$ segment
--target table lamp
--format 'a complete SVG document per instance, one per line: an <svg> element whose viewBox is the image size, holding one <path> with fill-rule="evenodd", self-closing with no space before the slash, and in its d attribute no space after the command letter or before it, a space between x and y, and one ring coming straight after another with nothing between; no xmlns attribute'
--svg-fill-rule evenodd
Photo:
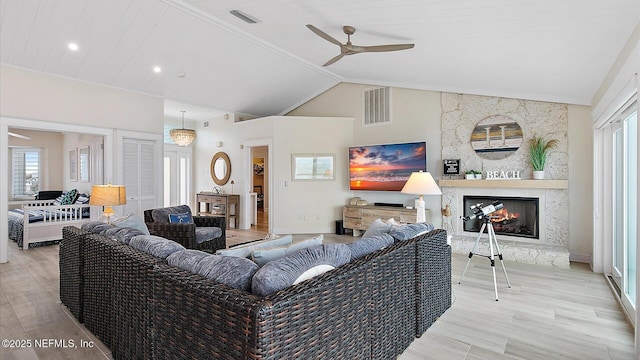
<svg viewBox="0 0 640 360"><path fill-rule="evenodd" d="M427 172L420 171L412 173L402 189L401 192L410 194L419 195L419 199L416 203L417 213L417 218L416 222L419 223L426 222L425 203L422 195L441 195L442 193L431 174Z"/></svg>
<svg viewBox="0 0 640 360"><path fill-rule="evenodd" d="M93 185L89 205L104 206L103 215L107 217L107 221L110 225L110 217L115 213L111 206L117 206L126 204L126 193L125 186L121 185L113 185L109 184L105 185Z"/></svg>

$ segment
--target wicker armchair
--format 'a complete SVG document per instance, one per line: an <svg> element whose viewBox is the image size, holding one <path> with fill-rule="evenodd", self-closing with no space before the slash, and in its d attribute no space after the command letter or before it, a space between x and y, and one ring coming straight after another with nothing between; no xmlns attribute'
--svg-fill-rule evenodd
<svg viewBox="0 0 640 360"><path fill-rule="evenodd" d="M176 241L188 249L195 249L213 253L217 250L226 248L226 223L224 217L199 216L192 216L194 223L169 223L169 214L183 214L187 213L191 216L191 211L188 205L181 205L172 207L146 210L144 212L145 222L151 235L155 235ZM213 231L214 235L210 235Z"/></svg>

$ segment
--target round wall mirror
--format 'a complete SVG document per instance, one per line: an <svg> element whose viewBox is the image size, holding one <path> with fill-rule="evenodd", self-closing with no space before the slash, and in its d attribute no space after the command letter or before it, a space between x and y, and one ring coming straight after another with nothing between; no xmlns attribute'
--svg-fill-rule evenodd
<svg viewBox="0 0 640 360"><path fill-rule="evenodd" d="M210 168L211 177L216 185L225 185L230 178L231 170L231 165L230 160L227 154L223 152L217 152L213 157L211 161Z"/></svg>
<svg viewBox="0 0 640 360"><path fill-rule="evenodd" d="M521 127L513 118L503 115L494 115L481 120L476 126L472 132L470 142L477 155L485 159L493 160L497 160L505 158L516 152L521 145L523 139L523 135Z"/></svg>

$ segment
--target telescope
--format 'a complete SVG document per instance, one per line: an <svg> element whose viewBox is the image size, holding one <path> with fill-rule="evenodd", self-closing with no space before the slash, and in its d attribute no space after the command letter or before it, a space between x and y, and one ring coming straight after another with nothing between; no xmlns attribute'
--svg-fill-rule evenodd
<svg viewBox="0 0 640 360"><path fill-rule="evenodd" d="M472 215L468 216L461 217L462 221L467 221L476 219L481 219L486 216L494 212L503 208L503 203L499 201L495 201L488 205L483 207L484 203L478 203L470 206L470 209L474 211Z"/></svg>

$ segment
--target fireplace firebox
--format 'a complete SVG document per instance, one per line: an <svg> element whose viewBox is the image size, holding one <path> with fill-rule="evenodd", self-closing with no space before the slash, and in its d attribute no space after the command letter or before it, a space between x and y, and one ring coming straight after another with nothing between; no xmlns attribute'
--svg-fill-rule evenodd
<svg viewBox="0 0 640 360"><path fill-rule="evenodd" d="M490 214L492 224L496 234L534 239L539 239L539 198L513 197L468 196L463 196L464 216L472 216L474 211L469 208L474 204L483 203L485 207L495 201L503 203L503 208ZM478 219L464 221L464 231L469 232L479 232L482 226L482 220Z"/></svg>

